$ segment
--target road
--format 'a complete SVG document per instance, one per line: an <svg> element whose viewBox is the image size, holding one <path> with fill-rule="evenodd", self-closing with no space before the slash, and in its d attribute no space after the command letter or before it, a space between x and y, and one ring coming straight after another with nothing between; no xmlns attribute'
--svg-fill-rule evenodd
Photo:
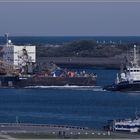
<svg viewBox="0 0 140 140"><path fill-rule="evenodd" d="M85 127L72 126L60 125L54 125L36 124L31 124L15 123L9 124L5 123L1 123L0 126L0 138L3 138L13 140L18 139L22 137L27 138L31 137L32 138L36 137L36 136L48 138L48 137L55 138L132 138L132 139L136 138L140 138L140 134L125 133L105 131L98 130L92 129Z"/></svg>

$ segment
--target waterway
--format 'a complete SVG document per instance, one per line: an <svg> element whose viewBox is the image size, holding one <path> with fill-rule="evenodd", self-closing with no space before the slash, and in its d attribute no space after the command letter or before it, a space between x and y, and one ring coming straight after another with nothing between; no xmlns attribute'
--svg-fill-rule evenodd
<svg viewBox="0 0 140 140"><path fill-rule="evenodd" d="M48 88L28 89L0 89L0 123L6 122L10 122L9 123L18 121L24 123L38 123L55 124L70 125L85 126L95 128L102 128L106 124L107 120L133 117L136 110L140 110L140 93L136 93L130 92L132 93L114 92L105 91L101 88L105 85L111 84L114 80L118 71L118 70L105 69L101 68L100 69L94 68L87 68L86 71L91 72L97 73L98 77L97 78L97 87L93 88L53 88L46 87ZM80 68L76 70L81 70Z"/></svg>

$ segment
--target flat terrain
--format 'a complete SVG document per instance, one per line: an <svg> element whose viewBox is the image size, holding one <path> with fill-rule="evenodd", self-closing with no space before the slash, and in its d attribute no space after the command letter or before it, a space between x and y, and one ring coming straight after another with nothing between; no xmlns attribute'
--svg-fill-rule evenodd
<svg viewBox="0 0 140 140"><path fill-rule="evenodd" d="M139 134L123 133L119 133L107 131L99 131L92 129L91 129L84 127L71 126L53 125L46 125L42 124L38 125L28 124L0 124L0 138L5 139L43 139L47 139L45 138L51 139L49 138L57 139L66 138L77 139L86 138L84 139L91 138L105 138L109 139L116 138L129 138L133 139L136 138L140 138L140 136Z"/></svg>

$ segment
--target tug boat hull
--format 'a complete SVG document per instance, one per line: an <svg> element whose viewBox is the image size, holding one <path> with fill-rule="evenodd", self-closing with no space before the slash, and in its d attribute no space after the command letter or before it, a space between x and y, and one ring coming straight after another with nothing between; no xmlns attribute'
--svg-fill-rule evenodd
<svg viewBox="0 0 140 140"><path fill-rule="evenodd" d="M110 86L105 86L104 89L110 91L131 91L129 92L134 91L139 91L140 93L140 81L133 81L133 83L131 83L128 81L124 82L122 82L118 84L108 85Z"/></svg>

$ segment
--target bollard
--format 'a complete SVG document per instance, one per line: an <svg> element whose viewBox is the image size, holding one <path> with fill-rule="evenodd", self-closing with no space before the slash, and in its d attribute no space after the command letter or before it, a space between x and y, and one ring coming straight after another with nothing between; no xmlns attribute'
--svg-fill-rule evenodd
<svg viewBox="0 0 140 140"><path fill-rule="evenodd" d="M104 136L107 134L103 133Z"/></svg>
<svg viewBox="0 0 140 140"><path fill-rule="evenodd" d="M101 133L97 133L97 135L101 135Z"/></svg>
<svg viewBox="0 0 140 140"><path fill-rule="evenodd" d="M110 131L108 131L107 134L110 135Z"/></svg>
<svg viewBox="0 0 140 140"><path fill-rule="evenodd" d="M55 132L52 132L52 134L55 134Z"/></svg>

